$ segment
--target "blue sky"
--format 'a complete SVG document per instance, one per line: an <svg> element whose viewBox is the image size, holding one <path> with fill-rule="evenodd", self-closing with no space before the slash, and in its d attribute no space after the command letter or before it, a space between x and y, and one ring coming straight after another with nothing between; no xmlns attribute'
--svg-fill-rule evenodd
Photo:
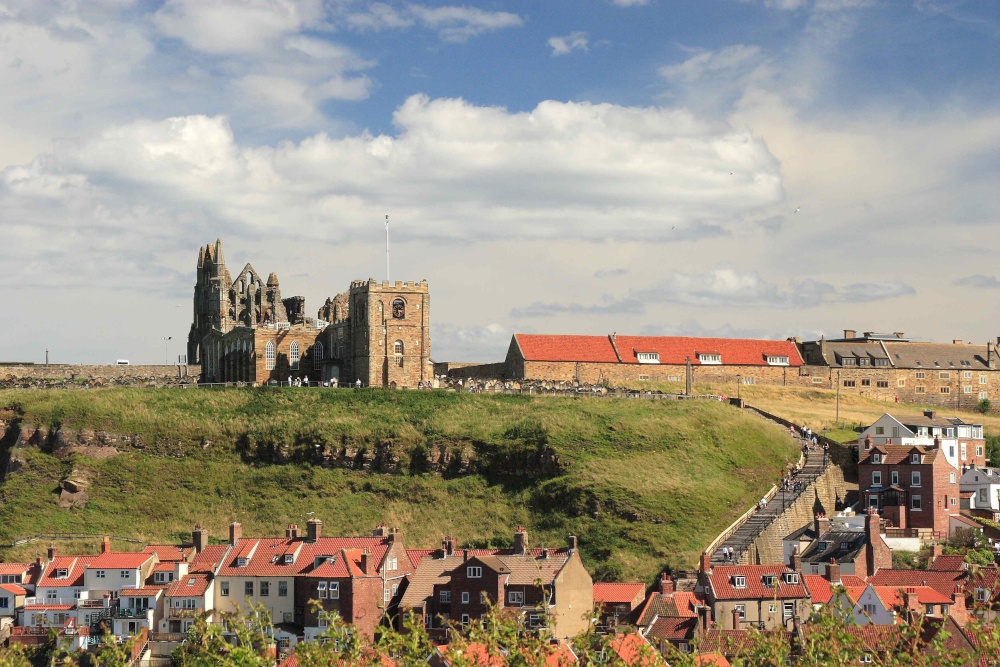
<svg viewBox="0 0 1000 667"><path fill-rule="evenodd" d="M385 277L382 219L392 216L394 279L429 279L434 303L433 358L440 360L500 359L512 332L732 335L770 337L832 335L844 328L901 331L925 339L982 341L1000 334L996 258L1000 183L1000 3L969 0L564 0L461 3L335 0L0 0L0 255L15 325L0 335L0 359L41 361L48 347L59 362L162 361L162 337L186 338L198 246L222 237L233 273L249 261L262 273L277 272L285 294L304 294L311 312L355 278Z"/></svg>

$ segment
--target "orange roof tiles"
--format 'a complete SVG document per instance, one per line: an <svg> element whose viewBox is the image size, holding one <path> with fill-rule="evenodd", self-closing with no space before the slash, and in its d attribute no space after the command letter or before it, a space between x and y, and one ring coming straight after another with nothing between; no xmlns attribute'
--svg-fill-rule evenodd
<svg viewBox="0 0 1000 667"><path fill-rule="evenodd" d="M154 554L141 552L109 552L98 555L85 569L127 569L140 568L148 561L155 558Z"/></svg>
<svg viewBox="0 0 1000 667"><path fill-rule="evenodd" d="M593 593L594 603L631 603L635 601L637 597L644 596L646 585L640 582L632 583L622 583L598 582L593 584Z"/></svg>
<svg viewBox="0 0 1000 667"><path fill-rule="evenodd" d="M173 572L176 566L174 562L161 562L154 566L153 571L156 572Z"/></svg>
<svg viewBox="0 0 1000 667"><path fill-rule="evenodd" d="M229 545L221 544L223 545L211 545L207 546L193 558L189 566L189 572L193 573L204 572L213 572L222 560L229 549Z"/></svg>
<svg viewBox="0 0 1000 667"><path fill-rule="evenodd" d="M17 584L0 584L0 589L4 590L15 595L26 595L26 590L21 586Z"/></svg>
<svg viewBox="0 0 1000 667"><path fill-rule="evenodd" d="M163 587L151 586L138 588L126 589L121 590L119 594L120 597L154 597L158 595L163 591Z"/></svg>
<svg viewBox="0 0 1000 667"><path fill-rule="evenodd" d="M796 574L785 565L737 565L733 566L716 566L710 576L710 584L717 599L728 600L759 599L783 599L808 598L808 593L800 575L798 583L792 584L786 583L784 577L786 573ZM777 576L776 586L766 586L763 581L764 576ZM742 588L735 585L735 577L745 577L745 584Z"/></svg>
<svg viewBox="0 0 1000 667"><path fill-rule="evenodd" d="M645 632L645 636L648 638L660 639L670 641L677 641L689 639L694 636L698 623L698 619L689 617L658 617Z"/></svg>
<svg viewBox="0 0 1000 667"><path fill-rule="evenodd" d="M926 585L945 595L950 595L955 589L956 584L960 583L966 578L966 572L946 571L891 569L881 569L869 578L868 582L877 586L890 586L901 587Z"/></svg>
<svg viewBox="0 0 1000 667"><path fill-rule="evenodd" d="M462 655L461 664L476 667L503 667L505 660L503 655L491 654L485 645L475 642L470 642L461 649L452 648L448 643L437 646L435 651L436 655L444 665L449 666L453 663L449 660L449 655L454 655L456 660Z"/></svg>
<svg viewBox="0 0 1000 667"><path fill-rule="evenodd" d="M648 667L665 665L663 658L640 633L617 634L610 642L609 646L618 656L624 664L630 667Z"/></svg>
<svg viewBox="0 0 1000 667"><path fill-rule="evenodd" d="M698 667L730 667L731 663L723 655L716 653L706 653L694 656L694 664Z"/></svg>
<svg viewBox="0 0 1000 667"><path fill-rule="evenodd" d="M203 595L208 588L211 582L207 576L202 574L188 575L171 584L166 593L166 597L199 597Z"/></svg>
<svg viewBox="0 0 1000 667"><path fill-rule="evenodd" d="M243 538L231 549L218 569L218 576L293 576L311 572L314 568L316 558L324 556L334 557L339 555L342 549L362 551L367 548L370 558L376 567L380 566L388 547L388 537L321 537L315 542L307 542L303 537L291 538ZM302 544L293 563L284 563L284 555L290 550L295 551L296 543ZM248 558L246 566L237 566L238 558Z"/></svg>
<svg viewBox="0 0 1000 667"><path fill-rule="evenodd" d="M194 547L182 547L174 545L147 545L142 551L143 553L154 554L161 563L166 562L172 562L187 561L189 555Z"/></svg>
<svg viewBox="0 0 1000 667"><path fill-rule="evenodd" d="M44 574L37 585L38 588L79 587L84 585L84 571L87 565L93 562L98 556L56 556L48 565ZM67 577L56 577L57 573L63 569L67 570Z"/></svg>
<svg viewBox="0 0 1000 667"><path fill-rule="evenodd" d="M608 336L560 335L546 335L514 334L523 358L530 361L569 361L618 363L618 358Z"/></svg>
<svg viewBox="0 0 1000 667"><path fill-rule="evenodd" d="M39 604L29 604L24 606L25 610L39 610L62 611L74 610L77 606L73 604L47 604L41 603Z"/></svg>
<svg viewBox="0 0 1000 667"><path fill-rule="evenodd" d="M951 604L952 600L950 596L941 593L928 586L897 587L893 586L872 586L874 591L887 609L895 607L902 607L904 603L904 593L915 594L920 604Z"/></svg>
<svg viewBox="0 0 1000 667"><path fill-rule="evenodd" d="M803 578L810 593L813 604L828 604L833 597L833 588L828 580L823 575L803 575Z"/></svg>

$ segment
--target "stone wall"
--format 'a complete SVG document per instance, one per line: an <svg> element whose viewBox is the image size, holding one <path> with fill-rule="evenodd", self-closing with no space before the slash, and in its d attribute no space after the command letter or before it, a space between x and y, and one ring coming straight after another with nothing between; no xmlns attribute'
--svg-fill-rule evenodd
<svg viewBox="0 0 1000 667"><path fill-rule="evenodd" d="M184 386L197 383L201 368L197 365L181 366L155 365L111 365L39 364L35 365L0 365L0 389L21 388L61 388L66 389L90 387L118 386L133 387L169 387Z"/></svg>
<svg viewBox="0 0 1000 667"><path fill-rule="evenodd" d="M829 516L833 516L836 498L844 498L848 491L856 490L857 484L846 481L843 470L839 465L833 464L828 467L824 473L799 496L797 500L772 522L756 539L747 553L747 562L765 564L782 563L784 559L783 550L783 538L814 520L819 502Z"/></svg>

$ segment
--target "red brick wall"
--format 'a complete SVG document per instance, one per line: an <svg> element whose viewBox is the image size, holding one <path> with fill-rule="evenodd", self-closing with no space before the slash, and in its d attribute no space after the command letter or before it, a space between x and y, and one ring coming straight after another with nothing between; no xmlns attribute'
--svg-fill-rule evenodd
<svg viewBox="0 0 1000 667"><path fill-rule="evenodd" d="M887 488L891 482L890 470L898 471L900 488L906 491L906 513L907 527L931 529L947 534L950 515L959 513L960 504L958 500L959 496L958 473L944 458L943 453L938 453L933 465L927 464L903 464L891 465L863 462L858 464L859 486L863 507L867 507L869 494L865 491L872 486L872 473L879 470L882 475L882 489ZM911 474L914 470L921 472L921 486L911 487ZM911 495L921 495L921 509L917 511L912 510ZM952 472L956 472L956 482L952 483L949 478ZM956 505L951 505L952 497L956 500Z"/></svg>

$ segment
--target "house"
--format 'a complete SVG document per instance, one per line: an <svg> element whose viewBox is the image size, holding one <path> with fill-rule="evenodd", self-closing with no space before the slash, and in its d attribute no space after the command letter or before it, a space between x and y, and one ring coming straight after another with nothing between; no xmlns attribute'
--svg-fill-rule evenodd
<svg viewBox="0 0 1000 667"><path fill-rule="evenodd" d="M662 667L666 664L659 652L656 651L642 634L634 632L631 633L617 634L608 644L608 649L615 654L620 661L628 667Z"/></svg>
<svg viewBox="0 0 1000 667"><path fill-rule="evenodd" d="M951 596L943 594L928 586L909 586L905 587L885 586L875 586L870 584L851 598L856 597L851 616L856 625L874 624L879 625L895 625L901 617L906 620L919 616L947 616L951 607L955 602L955 595L961 598L964 605L964 596L960 593Z"/></svg>
<svg viewBox="0 0 1000 667"><path fill-rule="evenodd" d="M867 583L877 586L888 586L896 588L903 588L915 586L928 586L948 597L955 591L957 586L964 586L968 575L968 571L962 570L948 571L926 570L892 569L888 568L880 570L867 579Z"/></svg>
<svg viewBox="0 0 1000 667"><path fill-rule="evenodd" d="M838 566L838 579L841 574L858 576L865 579L880 568L892 566L891 551L880 533L878 516L870 513L855 517L836 517L831 520L822 512L814 516L814 522L784 538L784 548L790 562L795 551L802 555L795 560L793 568L805 574L824 574L832 562Z"/></svg>
<svg viewBox="0 0 1000 667"><path fill-rule="evenodd" d="M159 633L182 633L189 629L197 616L207 612L209 622L216 620L214 616L214 588L210 574L198 573L200 574L186 574L174 582L165 590L163 612L158 621Z"/></svg>
<svg viewBox="0 0 1000 667"><path fill-rule="evenodd" d="M967 507L963 505L962 509L977 510L976 514L980 515L995 521L1000 519L1000 469L984 467L974 467L965 471L962 475L959 482L964 501L965 494L971 493Z"/></svg>
<svg viewBox="0 0 1000 667"><path fill-rule="evenodd" d="M413 555L419 560L400 603L400 611L418 616L433 634L440 635L453 623L465 625L483 616L489 607L498 608L502 613L517 614L528 629L547 627L557 639L569 639L590 627L589 617L593 609L593 583L580 558L575 537L570 536L567 548L529 548L527 531L520 527L515 534L513 548L455 552L453 538L445 538L441 550Z"/></svg>
<svg viewBox="0 0 1000 667"><path fill-rule="evenodd" d="M298 525L288 525L284 538L243 538L241 525L236 522L230 525L229 547L215 572L213 598L217 612L228 613L251 604L263 605L285 638L306 634L313 636L321 631L323 615L309 610L309 600L319 600L327 611L336 610L366 636L372 635L383 614L390 612L394 596L412 568L402 543L401 534L384 526L377 526L371 537L322 537L322 520L309 519L305 535L300 535ZM362 564L362 574L343 579L312 576L315 571L339 558L343 561L343 549ZM192 574L201 567L197 556L192 562ZM332 582L339 597L330 598Z"/></svg>
<svg viewBox="0 0 1000 667"><path fill-rule="evenodd" d="M640 582L629 583L595 582L593 586L593 598L595 607L599 613L598 628L607 631L634 622L635 613L645 600L645 585Z"/></svg>
<svg viewBox="0 0 1000 667"><path fill-rule="evenodd" d="M951 515L959 514L959 498L958 471L944 456L940 448L917 445L899 445L877 444L862 452L863 456L858 465L859 490L864 506L871 510L879 510L889 525L896 529L915 529L921 536L942 538L948 535Z"/></svg>
<svg viewBox="0 0 1000 667"><path fill-rule="evenodd" d="M119 595L117 602L109 605L107 618L100 620L107 623L111 633L118 637L126 638L138 636L143 632L149 632L157 629L157 624L163 616L162 601L164 597L164 588L156 586L122 589Z"/></svg>
<svg viewBox="0 0 1000 667"><path fill-rule="evenodd" d="M933 410L928 410L919 415L893 415L886 413L862 432L858 439L863 445L859 450L859 461L863 459L872 446L889 445L918 446L928 448L939 449L954 469L964 471L972 467L985 467L985 443L982 424L967 423L956 417L943 417Z"/></svg>
<svg viewBox="0 0 1000 667"><path fill-rule="evenodd" d="M98 556L90 560L84 567L84 587L88 592L88 597L96 599L105 594L116 594L124 589L141 587L152 574L157 562L157 557L154 553L140 552L112 552L110 538L104 537L102 541L101 552Z"/></svg>
<svg viewBox="0 0 1000 667"><path fill-rule="evenodd" d="M30 595L34 595L35 587L43 572L43 562L41 558L36 561L31 563L8 562L0 563L0 584L16 584L22 587Z"/></svg>
<svg viewBox="0 0 1000 667"><path fill-rule="evenodd" d="M978 568L968 576L964 583L964 589L967 599L967 608L973 615L986 621L996 621L1000 616L1000 570L995 565L988 567Z"/></svg>
<svg viewBox="0 0 1000 667"><path fill-rule="evenodd" d="M705 588L705 597L712 610L712 615L717 627L721 629L744 629L752 627L770 630L775 629L789 629L806 620L812 612L810 596L800 573L784 565L736 565L711 567L710 554L704 553L701 560L702 583Z"/></svg>
<svg viewBox="0 0 1000 667"><path fill-rule="evenodd" d="M0 584L0 628L4 627L13 623L17 615L17 610L23 608L28 591L19 584L10 583Z"/></svg>
<svg viewBox="0 0 1000 667"><path fill-rule="evenodd" d="M636 625L651 644L657 646L663 654L668 643L678 650L685 653L691 651L691 642L699 632L704 631L708 625L710 609L705 605L705 600L702 594L694 591L676 591L676 582L663 572L657 589L651 592L637 615Z"/></svg>

